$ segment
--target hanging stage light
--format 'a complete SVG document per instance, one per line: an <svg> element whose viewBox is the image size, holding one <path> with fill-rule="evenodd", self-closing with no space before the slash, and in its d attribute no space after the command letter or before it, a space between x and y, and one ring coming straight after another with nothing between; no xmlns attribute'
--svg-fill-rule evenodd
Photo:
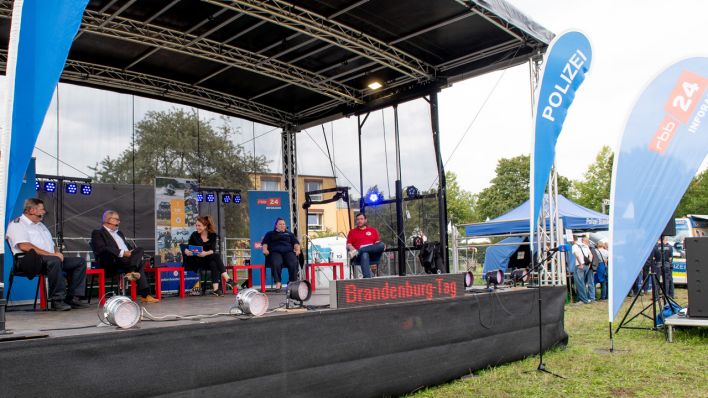
<svg viewBox="0 0 708 398"><path fill-rule="evenodd" d="M92 186L89 184L82 184L81 187L81 194L84 195L91 195L92 191Z"/></svg>
<svg viewBox="0 0 708 398"><path fill-rule="evenodd" d="M240 204L241 202L241 194L239 193L234 193L233 196L233 203L236 204Z"/></svg>
<svg viewBox="0 0 708 398"><path fill-rule="evenodd" d="M196 198L197 202L203 202L204 200L204 194L200 192L197 192L196 194Z"/></svg>
<svg viewBox="0 0 708 398"><path fill-rule="evenodd" d="M504 275L502 270L501 269L497 269L497 270L488 271L485 275L486 284L488 289L493 284L495 289L498 285L503 283L504 279Z"/></svg>
<svg viewBox="0 0 708 398"><path fill-rule="evenodd" d="M38 191L40 190L40 185L39 181L35 180L35 190Z"/></svg>
<svg viewBox="0 0 708 398"><path fill-rule="evenodd" d="M231 194L227 193L223 193L222 196L222 203L226 204L231 203L231 198L232 200Z"/></svg>
<svg viewBox="0 0 708 398"><path fill-rule="evenodd" d="M70 182L66 184L65 189L66 193L74 195L75 194L78 192L78 187L77 183L73 182Z"/></svg>
<svg viewBox="0 0 708 398"><path fill-rule="evenodd" d="M417 198L419 195L419 191L415 186L411 185L406 188L406 193L408 198L410 199Z"/></svg>
<svg viewBox="0 0 708 398"><path fill-rule="evenodd" d="M241 314L260 316L267 312L269 304L269 300L267 295L253 288L248 288L238 292L235 304L233 308L237 308Z"/></svg>
<svg viewBox="0 0 708 398"><path fill-rule="evenodd" d="M98 313L99 319L105 324L119 327L125 329L133 327L140 321L141 311L139 305L126 296L116 295L105 300L105 304L99 306Z"/></svg>
<svg viewBox="0 0 708 398"><path fill-rule="evenodd" d="M514 269L511 273L511 279L515 286L517 283L521 283L522 285L528 281L530 276L530 272L529 272L528 268L516 268L518 269Z"/></svg>
<svg viewBox="0 0 708 398"><path fill-rule="evenodd" d="M299 306L302 306L303 302L308 300L311 296L312 291L310 282L303 280L301 281L297 281L291 282L287 285L286 292L286 308L290 308L289 304L291 300L297 301Z"/></svg>
<svg viewBox="0 0 708 398"><path fill-rule="evenodd" d="M44 184L44 191L48 193L52 193L56 191L56 182L52 181L45 181Z"/></svg>
<svg viewBox="0 0 708 398"><path fill-rule="evenodd" d="M210 192L211 193L207 193L205 197L206 201L206 202L211 203L215 202L216 199L215 194Z"/></svg>
<svg viewBox="0 0 708 398"><path fill-rule="evenodd" d="M472 286L474 282L474 274L470 271L469 271L464 274L464 284L465 288L467 288L472 287Z"/></svg>

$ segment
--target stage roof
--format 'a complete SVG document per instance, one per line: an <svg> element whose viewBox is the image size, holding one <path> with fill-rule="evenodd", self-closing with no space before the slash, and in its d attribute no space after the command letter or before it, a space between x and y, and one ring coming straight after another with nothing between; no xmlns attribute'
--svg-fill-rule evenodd
<svg viewBox="0 0 708 398"><path fill-rule="evenodd" d="M554 35L502 0L275 0L264 1L250 0L176 0L154 1L118 0L91 0L84 14L80 30L71 48L61 81L189 105L274 126L302 128L356 113L376 109L426 95L459 80L522 63L546 48ZM4 74L13 1L0 0L0 67ZM367 87L373 80L384 85L377 91Z"/></svg>

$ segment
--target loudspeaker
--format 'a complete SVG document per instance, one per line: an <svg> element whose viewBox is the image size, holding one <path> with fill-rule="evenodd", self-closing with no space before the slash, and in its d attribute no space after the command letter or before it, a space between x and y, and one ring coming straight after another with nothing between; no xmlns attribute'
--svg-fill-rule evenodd
<svg viewBox="0 0 708 398"><path fill-rule="evenodd" d="M675 217L674 219L673 215L667 224L663 232L662 231L662 236L675 236L676 234L676 228Z"/></svg>
<svg viewBox="0 0 708 398"><path fill-rule="evenodd" d="M694 237L685 239L687 277L688 289L688 311L689 317L700 318L708 318L708 237Z"/></svg>

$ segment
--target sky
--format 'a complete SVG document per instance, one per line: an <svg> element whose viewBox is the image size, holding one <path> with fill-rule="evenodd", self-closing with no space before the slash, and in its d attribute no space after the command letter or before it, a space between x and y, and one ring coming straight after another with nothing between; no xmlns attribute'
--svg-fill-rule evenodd
<svg viewBox="0 0 708 398"><path fill-rule="evenodd" d="M671 1L648 1L508 0L512 4L555 34L572 29L580 30L588 36L593 47L592 66L569 111L557 148L557 166L559 173L572 179L580 179L603 145L615 147L634 102L648 82L668 65L682 58L706 54L708 2L695 0ZM458 83L439 93L441 150L446 170L455 172L462 188L474 193L488 187L499 159L530 153L532 128L531 94L528 63ZM76 86L61 84L51 104L35 151L38 172L77 176L93 173L88 168L108 155L114 157L130 145L133 120L138 121L150 110L166 110L174 107L193 112L197 110L159 101ZM359 174L355 116L309 129L298 134L298 169L301 174L332 176L333 168L339 184L353 186L356 196L359 189ZM399 106L402 186L414 185L424 191L436 185L436 174L428 105L424 100L416 100ZM392 191L396 175L393 129L393 109L373 112L364 126L362 140L364 151L363 173L364 189L376 185L387 194ZM245 150L267 157L272 172L282 171L279 130L230 117L226 122L236 131L232 141L244 144ZM222 123L220 115L199 110L199 118L211 120L215 125ZM0 81L0 88L4 93L4 76ZM87 145L87 132L93 142ZM62 162L57 167L57 152ZM56 142L57 128L61 138Z"/></svg>

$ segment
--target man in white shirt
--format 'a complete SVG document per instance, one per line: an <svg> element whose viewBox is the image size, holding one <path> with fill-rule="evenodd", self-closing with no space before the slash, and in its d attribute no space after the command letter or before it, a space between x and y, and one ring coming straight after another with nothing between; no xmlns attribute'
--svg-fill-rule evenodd
<svg viewBox="0 0 708 398"><path fill-rule="evenodd" d="M9 223L6 237L14 255L15 254L33 251L41 257L43 266L46 270L46 275L48 279L49 293L48 297L51 302L51 310L64 311L74 308L85 308L89 306L79 301L85 292L86 270L86 263L81 257L65 257L55 245L50 232L41 221L46 213L43 201L37 198L29 198L24 203L23 215L15 219ZM68 276L71 282L68 292L66 292L66 280L64 273Z"/></svg>
<svg viewBox="0 0 708 398"><path fill-rule="evenodd" d="M590 302L588 291L588 273L592 274L591 266L592 260L592 254L588 246L584 243L582 238L576 235L575 242L572 247L572 252L574 259L575 270L573 272L573 279L576 289L577 298L580 303L589 304Z"/></svg>

